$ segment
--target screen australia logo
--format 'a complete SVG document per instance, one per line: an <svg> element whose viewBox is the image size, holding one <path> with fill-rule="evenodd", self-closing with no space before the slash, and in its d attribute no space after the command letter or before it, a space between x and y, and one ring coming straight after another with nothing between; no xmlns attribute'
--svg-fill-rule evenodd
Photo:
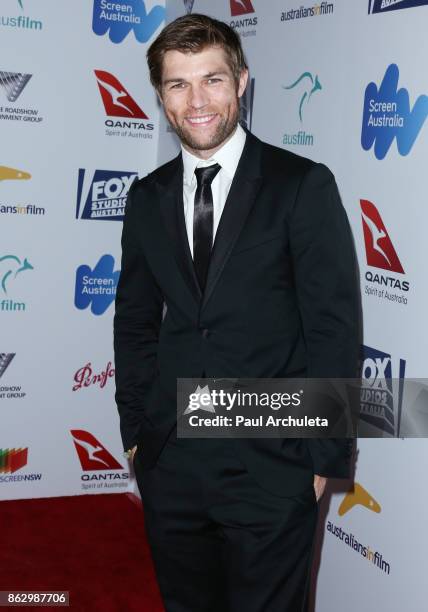
<svg viewBox="0 0 428 612"><path fill-rule="evenodd" d="M91 312L95 315L102 315L108 308L115 298L120 271L114 271L114 257L108 254L104 254L92 270L89 265L84 264L79 266L76 272L75 295L75 307L81 310L91 307Z"/></svg>
<svg viewBox="0 0 428 612"><path fill-rule="evenodd" d="M405 156L409 154L424 124L428 114L428 95L419 95L411 110L408 90L404 88L398 89L399 69L396 64L392 64L387 68L379 89L374 82L368 84L365 91L362 126L361 141L363 149L369 151L374 145L374 154L378 160L384 159L395 138L397 143L397 148L400 155Z"/></svg>
<svg viewBox="0 0 428 612"><path fill-rule="evenodd" d="M93 11L93 21L92 25L93 31L96 35L102 36L108 33L110 40L114 43L121 43L132 30L138 43L146 43L159 27L164 20L166 11L164 6L158 5L153 6L150 11L146 11L146 3L142 0L123 0L119 1L99 0L94 0Z"/></svg>
<svg viewBox="0 0 428 612"><path fill-rule="evenodd" d="M284 145L314 146L314 137L313 133L308 133L303 127L309 108L312 104L313 96L316 96L323 89L318 75L307 71L305 71L289 83L281 87L289 93L289 99L294 101L295 108L293 112L289 107L288 118L292 123L293 119L297 129L293 132L284 133L282 141Z"/></svg>

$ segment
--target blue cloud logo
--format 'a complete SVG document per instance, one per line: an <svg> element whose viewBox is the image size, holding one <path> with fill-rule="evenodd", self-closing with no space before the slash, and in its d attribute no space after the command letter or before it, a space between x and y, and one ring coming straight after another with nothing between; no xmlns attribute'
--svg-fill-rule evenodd
<svg viewBox="0 0 428 612"><path fill-rule="evenodd" d="M93 270L87 265L82 265L78 267L76 273L75 296L75 307L82 310L91 305L91 312L95 315L99 315L103 314L114 300L120 271L114 271L114 258L107 254L102 256Z"/></svg>
<svg viewBox="0 0 428 612"><path fill-rule="evenodd" d="M428 115L428 95L419 95L411 111L408 91L404 88L398 89L399 71L397 64L392 64L387 68L379 90L374 82L368 83L365 93L362 126L361 143L364 150L370 150L374 143L374 152L377 159L382 160L386 155L395 137L396 138L398 151L403 157L409 153Z"/></svg>
<svg viewBox="0 0 428 612"><path fill-rule="evenodd" d="M92 29L96 35L102 36L109 32L109 38L114 43L121 43L132 29L138 42L143 43L147 42L164 20L166 12L165 7L158 5L155 6L147 13L144 0L117 0L113 3L105 0L94 0Z"/></svg>

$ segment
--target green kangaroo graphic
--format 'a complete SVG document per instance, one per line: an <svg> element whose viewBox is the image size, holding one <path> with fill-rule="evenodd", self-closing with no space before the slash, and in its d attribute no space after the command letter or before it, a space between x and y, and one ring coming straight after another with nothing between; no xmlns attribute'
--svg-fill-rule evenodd
<svg viewBox="0 0 428 612"><path fill-rule="evenodd" d="M304 92L300 102L299 109L299 117L301 122L303 121L302 114L302 110L304 102L308 103L313 93L318 90L323 89L316 74L315 79L310 72L304 72L294 83L289 86L283 86L283 88L288 90L292 89L298 85L301 81L305 79L309 79L311 86L308 81L307 86L307 90Z"/></svg>
<svg viewBox="0 0 428 612"><path fill-rule="evenodd" d="M14 279L21 272L28 270L33 270L33 267L28 261L26 257L23 262L16 256L11 255L7 255L0 258L0 263L3 261L10 260L9 266L12 267L6 271L2 278L1 282L1 286L5 294L7 294L6 284L8 280L14 272Z"/></svg>

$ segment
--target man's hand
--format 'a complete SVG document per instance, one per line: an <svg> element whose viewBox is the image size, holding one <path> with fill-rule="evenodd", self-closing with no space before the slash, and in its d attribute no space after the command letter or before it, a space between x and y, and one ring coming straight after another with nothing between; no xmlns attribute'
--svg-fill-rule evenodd
<svg viewBox="0 0 428 612"><path fill-rule="evenodd" d="M314 476L314 480L313 484L317 502L319 501L324 492L328 478L320 476L315 474Z"/></svg>

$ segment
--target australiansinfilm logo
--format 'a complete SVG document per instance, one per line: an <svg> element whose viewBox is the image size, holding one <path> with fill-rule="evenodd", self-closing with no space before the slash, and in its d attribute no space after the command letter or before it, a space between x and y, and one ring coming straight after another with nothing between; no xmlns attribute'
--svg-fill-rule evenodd
<svg viewBox="0 0 428 612"><path fill-rule="evenodd" d="M26 395L22 388L22 386L9 383L11 369L13 374L14 368L8 369L16 355L16 353L0 353L0 400L4 399L8 400L17 399L23 399Z"/></svg>
<svg viewBox="0 0 428 612"><path fill-rule="evenodd" d="M253 6L253 0L230 0L230 13L232 18L229 24L230 27L237 30L241 37L246 37L255 36L257 32L258 17Z"/></svg>
<svg viewBox="0 0 428 612"><path fill-rule="evenodd" d="M75 307L81 311L90 307L93 315L101 315L105 312L115 299L117 285L120 274L119 270L114 271L114 259L112 255L104 254L99 260L95 267L92 269L86 264L80 265L77 269L76 273L75 292Z"/></svg>
<svg viewBox="0 0 428 612"><path fill-rule="evenodd" d="M76 213L76 219L82 219L112 221L122 221L124 217L124 212L128 191L132 183L138 176L136 172L117 171L105 170L96 170L92 173L83 169L79 169L78 178L77 200Z"/></svg>
<svg viewBox="0 0 428 612"><path fill-rule="evenodd" d="M1 95L0 116L0 120L6 121L23 122L27 125L41 123L44 118L40 115L40 111L36 108L20 104L28 99L27 91L27 86L33 75L24 73L7 71L0 71L0 91Z"/></svg>
<svg viewBox="0 0 428 612"><path fill-rule="evenodd" d="M5 199L0 184L0 194L2 199L0 201L0 214L15 215L19 215L24 216L28 215L43 216L45 213L45 208L28 203L18 202L10 203ZM26 171L6 166L0 166L0 183L4 181L16 181L18 185L22 181L26 181L31 179L31 174Z"/></svg>
<svg viewBox="0 0 428 612"><path fill-rule="evenodd" d="M43 27L43 23L39 18L35 18L31 11L35 7L37 7L37 0L2 0L0 16L0 25L7 28L20 29L34 31L41 31Z"/></svg>
<svg viewBox="0 0 428 612"><path fill-rule="evenodd" d="M389 64L379 88L374 81L368 84L365 91L362 123L361 142L362 148L367 151L374 147L375 157L380 160L385 158L394 140L396 140L397 148L400 155L405 156L409 154L424 124L428 114L428 96L424 94L419 95L411 110L408 90L404 88L398 88L399 76L399 67L395 64Z"/></svg>
<svg viewBox="0 0 428 612"><path fill-rule="evenodd" d="M112 137L144 138L152 139L153 135L154 125L146 114L116 76L106 71L100 70L95 70L95 75L107 118L104 123L106 127L105 134Z"/></svg>
<svg viewBox="0 0 428 612"><path fill-rule="evenodd" d="M304 71L293 78L291 78L289 82L282 85L282 89L287 92L287 117L294 125L294 130L283 133L282 145L314 146L315 137L312 131L306 131L307 121L307 116L310 115L311 109L323 88L320 78L317 73L310 71Z"/></svg>
<svg viewBox="0 0 428 612"><path fill-rule="evenodd" d="M93 7L93 15L92 28L94 33L99 36L108 35L111 42L118 44L123 42L132 31L138 43L145 43L151 38L161 25L165 18L166 10L164 6L160 5L154 5L148 12L144 0L94 0Z"/></svg>
<svg viewBox="0 0 428 612"><path fill-rule="evenodd" d="M371 268L365 271L366 284L364 290L366 295L381 300L385 300L389 303L407 305L410 286L409 282L406 278L404 269L392 242L387 229L379 212L375 205L368 200L360 200L362 221L367 265Z"/></svg>
<svg viewBox="0 0 428 612"><path fill-rule="evenodd" d="M29 274L34 270L34 267L27 257L19 256L15 254L8 253L3 255L0 252L0 313L21 312L25 311L27 307L26 302L21 300L17 301L13 298L24 290L25 284Z"/></svg>
<svg viewBox="0 0 428 612"><path fill-rule="evenodd" d="M286 22L308 18L322 16L332 15L334 12L334 2L321 1L313 4L301 5L296 8L288 8L281 13L281 21Z"/></svg>

